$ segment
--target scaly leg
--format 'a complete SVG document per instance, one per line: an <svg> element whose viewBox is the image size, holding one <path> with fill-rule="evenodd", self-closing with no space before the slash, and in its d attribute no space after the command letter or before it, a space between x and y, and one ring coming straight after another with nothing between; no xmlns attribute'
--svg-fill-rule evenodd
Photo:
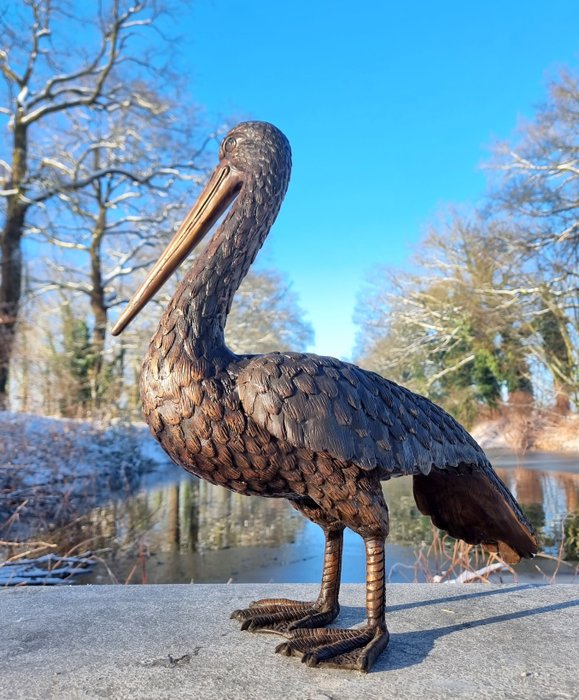
<svg viewBox="0 0 579 700"><path fill-rule="evenodd" d="M365 672L369 671L373 663L388 644L389 636L385 620L385 582L384 539L380 537L367 537L365 541L367 562L366 593L367 625L358 629L295 629L291 634L288 641L277 646L276 652L289 656L293 655L298 656L309 666L321 666L334 668L359 670Z"/></svg>
<svg viewBox="0 0 579 700"><path fill-rule="evenodd" d="M253 602L248 608L234 611L230 617L241 622L241 630L272 632L284 635L299 628L322 628L333 621L339 613L338 597L340 584L343 537L343 526L324 529L326 536L321 590L317 600L313 602L304 602L287 599L265 599Z"/></svg>

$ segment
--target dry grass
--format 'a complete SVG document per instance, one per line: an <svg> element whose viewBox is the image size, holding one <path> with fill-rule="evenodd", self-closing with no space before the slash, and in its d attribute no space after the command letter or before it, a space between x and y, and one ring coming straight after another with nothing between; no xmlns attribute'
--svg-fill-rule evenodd
<svg viewBox="0 0 579 700"><path fill-rule="evenodd" d="M446 535L433 526L431 543L423 546L416 551L415 562L411 565L394 564L389 573L389 578L394 573L408 572L407 580L414 582L443 583L469 583L482 582L517 583L518 577L516 569L502 560L497 553L487 551L481 546L471 545ZM565 540L565 533L562 527L561 540L557 556L540 553L533 559L534 567L547 583L556 583L564 568L574 582L579 576L579 565L564 560ZM544 564L548 562L551 571L547 571Z"/></svg>
<svg viewBox="0 0 579 700"><path fill-rule="evenodd" d="M575 414L571 414L566 416L547 416L541 430L536 437L534 444L535 449L550 452L575 452L579 453L579 415Z"/></svg>
<svg viewBox="0 0 579 700"><path fill-rule="evenodd" d="M471 433L483 448L507 448L523 455L528 449L547 452L579 453L579 414L561 415L551 411L520 406L502 412L499 416L492 416L480 421L472 428Z"/></svg>

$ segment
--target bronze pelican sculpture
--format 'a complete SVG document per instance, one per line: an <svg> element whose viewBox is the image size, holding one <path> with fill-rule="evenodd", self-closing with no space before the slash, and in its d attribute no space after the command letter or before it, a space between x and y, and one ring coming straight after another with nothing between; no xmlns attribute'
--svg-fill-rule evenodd
<svg viewBox="0 0 579 700"><path fill-rule="evenodd" d="M322 527L326 537L321 590L317 601L305 602L282 599L261 600L231 614L248 630L276 632L289 638L275 650L286 655L298 655L308 664L367 670L386 646L384 542L390 528L380 480L412 474L416 504L437 526L470 543L481 543L512 561L531 556L538 550L535 533L510 492L498 478L480 447L452 417L427 399L377 375L336 359L301 353L279 353L237 356L225 346L224 326L234 296L276 218L289 182L292 156L287 138L274 126L261 122L246 122L235 127L221 143L218 166L187 217L115 325L113 335L120 333L230 206L219 229L179 285L152 340L142 368L141 393L145 417L153 433L173 460L195 475L239 493L288 499L297 510ZM357 629L325 628L337 617L343 534L347 526L365 539L367 624Z"/></svg>

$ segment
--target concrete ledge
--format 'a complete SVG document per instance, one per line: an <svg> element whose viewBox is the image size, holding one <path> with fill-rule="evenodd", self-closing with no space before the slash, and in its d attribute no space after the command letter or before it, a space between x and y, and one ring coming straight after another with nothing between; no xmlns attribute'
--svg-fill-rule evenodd
<svg viewBox="0 0 579 700"><path fill-rule="evenodd" d="M312 600L317 594L317 585L234 585L80 586L61 588L25 588L0 591L0 698L183 698L328 700L402 698L578 698L579 686L577 667L579 656L579 588L575 586L405 585L390 585L387 590L390 645L370 674L308 668L296 658L279 657L273 652L281 637L239 631L239 625L229 619L229 612L257 598L277 596ZM353 626L364 619L364 587L359 585L344 585L339 626Z"/></svg>

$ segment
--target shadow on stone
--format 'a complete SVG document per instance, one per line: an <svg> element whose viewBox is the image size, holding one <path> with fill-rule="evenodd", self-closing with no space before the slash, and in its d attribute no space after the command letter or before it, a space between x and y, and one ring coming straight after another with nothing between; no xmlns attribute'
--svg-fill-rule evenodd
<svg viewBox="0 0 579 700"><path fill-rule="evenodd" d="M519 592L531 589L536 589L550 584L520 584L503 588L494 588L486 591L469 593L462 595L452 595L444 597L430 599L397 605L392 606L388 605L388 591L387 594L387 613L426 606L430 606L450 602L454 603L470 599L478 599L485 598L489 596L510 594L514 592Z"/></svg>
<svg viewBox="0 0 579 700"><path fill-rule="evenodd" d="M385 653L380 657L371 672L386 672L409 667L422 663L430 653L438 639L452 633L467 629L502 623L535 615L540 615L579 606L579 597L577 599L551 605L537 607L515 612L466 622L430 630L419 630L415 632L392 633L389 646ZM443 602L444 598L427 602L436 603ZM445 599L454 602L460 597ZM414 607L414 603L400 607ZM476 594L471 597L478 597L485 594Z"/></svg>

